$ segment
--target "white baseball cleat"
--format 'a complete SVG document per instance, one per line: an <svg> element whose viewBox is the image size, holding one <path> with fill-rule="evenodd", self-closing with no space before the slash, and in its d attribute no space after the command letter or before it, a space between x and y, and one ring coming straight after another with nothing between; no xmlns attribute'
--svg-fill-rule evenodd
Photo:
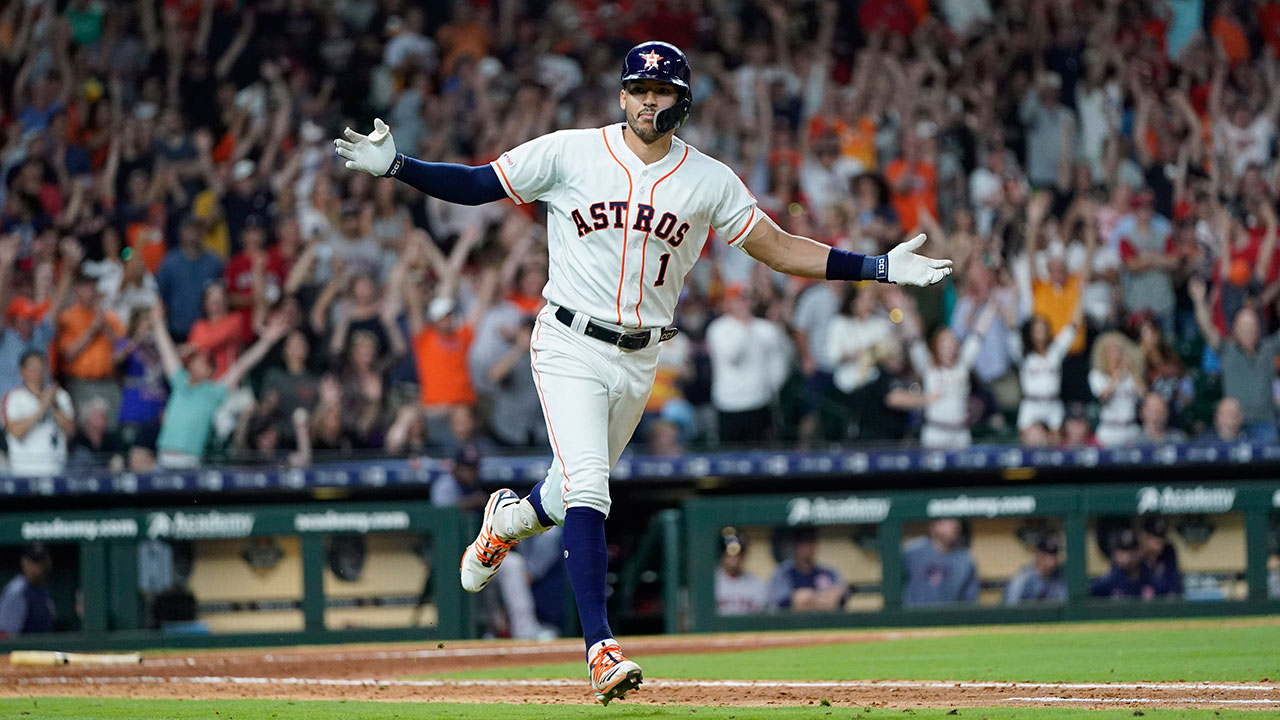
<svg viewBox="0 0 1280 720"><path fill-rule="evenodd" d="M626 693L639 687L642 682L642 671L638 664L628 660L623 656L617 644L603 646L589 664L590 675L593 689L597 700L606 706L614 699L623 699Z"/></svg>
<svg viewBox="0 0 1280 720"><path fill-rule="evenodd" d="M463 589L470 593L477 593L485 587L497 573L509 550L517 544L517 540L502 540L495 531L493 524L495 514L499 509L520 501L519 495L509 489L501 489L491 494L484 511L481 529L475 541L467 547L462 556L460 564L460 576Z"/></svg>

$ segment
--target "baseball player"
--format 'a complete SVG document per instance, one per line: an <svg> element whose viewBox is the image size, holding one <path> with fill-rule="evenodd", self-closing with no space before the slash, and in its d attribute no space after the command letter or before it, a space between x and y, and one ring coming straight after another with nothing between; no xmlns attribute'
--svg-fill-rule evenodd
<svg viewBox="0 0 1280 720"><path fill-rule="evenodd" d="M549 275L543 294L548 303L537 316L531 339L532 370L546 421L554 459L546 476L524 500L507 488L493 493L487 504L480 533L461 558L461 583L468 592L478 592L495 576L504 557L519 540L558 525L563 527L564 556L584 631L590 680L597 699L606 705L641 684L641 667L623 656L605 615L607 558L604 523L610 509L609 474L637 426L654 381L659 343L674 336L673 312L685 278L711 235L779 271L804 277L846 281L871 279L923 286L940 281L951 272L951 261L925 258L912 252L926 240L922 234L880 256L862 256L784 232L758 209L755 198L731 170L673 135L689 116L693 101L688 60L677 47L653 40L630 49L623 62L619 103L627 121L600 128L563 130L528 141L482 167L423 162L397 153L389 128L379 119L368 137L347 129L335 145L347 168L398 179L427 194L449 202L474 205L509 198L517 204L545 201L548 215Z"/></svg>

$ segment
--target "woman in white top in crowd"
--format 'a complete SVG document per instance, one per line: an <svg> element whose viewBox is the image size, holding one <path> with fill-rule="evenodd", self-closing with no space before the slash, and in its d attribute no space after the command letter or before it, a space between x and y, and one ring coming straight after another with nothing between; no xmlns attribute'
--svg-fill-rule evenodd
<svg viewBox="0 0 1280 720"><path fill-rule="evenodd" d="M924 408L925 423L921 436L922 447L933 449L960 449L968 447L972 442L968 419L968 403L970 392L970 373L981 349L981 339L991 327L997 311L997 303L988 303L976 321L973 332L961 345L951 328L943 327L933 333L932 354L920 336L919 316L910 308L908 333L913 337L910 347L910 358L923 383L925 395L935 399Z"/></svg>
<svg viewBox="0 0 1280 720"><path fill-rule="evenodd" d="M1099 445L1103 447L1115 447L1133 444L1139 437L1140 429L1137 423L1137 402L1147 392L1140 367L1141 361L1132 343L1119 332L1105 334L1096 342L1093 354L1093 369L1089 372L1088 380L1091 391L1102 404L1096 436Z"/></svg>
<svg viewBox="0 0 1280 720"><path fill-rule="evenodd" d="M849 285L842 301L840 314L831 319L826 336L825 364L833 369L833 383L850 411L855 426L868 419L867 411L879 406L879 398L872 399L862 396L875 387L873 383L879 378L878 361L884 353L884 344L901 342L895 335L893 325L885 313L878 312L881 299L887 299L875 283L864 283L859 286Z"/></svg>
<svg viewBox="0 0 1280 720"><path fill-rule="evenodd" d="M1017 426L1020 433L1036 423L1043 423L1048 430L1055 433L1060 429L1064 416L1064 407L1061 398L1062 363L1073 343L1083 318L1084 302L1078 302L1071 320L1052 338L1048 317L1037 313L1024 324L1021 336L1009 333L1010 355L1021 360L1019 377L1023 396L1018 407Z"/></svg>

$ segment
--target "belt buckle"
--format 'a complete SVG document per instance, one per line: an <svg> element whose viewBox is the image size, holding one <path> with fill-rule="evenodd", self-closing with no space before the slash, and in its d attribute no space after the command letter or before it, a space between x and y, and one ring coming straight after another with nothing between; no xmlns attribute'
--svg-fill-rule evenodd
<svg viewBox="0 0 1280 720"><path fill-rule="evenodd" d="M617 346L626 350L636 350L644 348L648 343L648 334L632 333L619 333Z"/></svg>

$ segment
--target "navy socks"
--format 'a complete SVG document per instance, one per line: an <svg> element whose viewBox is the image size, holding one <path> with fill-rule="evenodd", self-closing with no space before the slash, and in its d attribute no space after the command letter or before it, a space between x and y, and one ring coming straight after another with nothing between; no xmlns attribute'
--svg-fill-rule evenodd
<svg viewBox="0 0 1280 720"><path fill-rule="evenodd" d="M588 507L573 507L566 511L563 529L563 544L565 561L577 604L585 642L588 648L601 641L612 637L612 632L608 624L606 600L606 577L608 558L604 529L605 515L599 511Z"/></svg>

